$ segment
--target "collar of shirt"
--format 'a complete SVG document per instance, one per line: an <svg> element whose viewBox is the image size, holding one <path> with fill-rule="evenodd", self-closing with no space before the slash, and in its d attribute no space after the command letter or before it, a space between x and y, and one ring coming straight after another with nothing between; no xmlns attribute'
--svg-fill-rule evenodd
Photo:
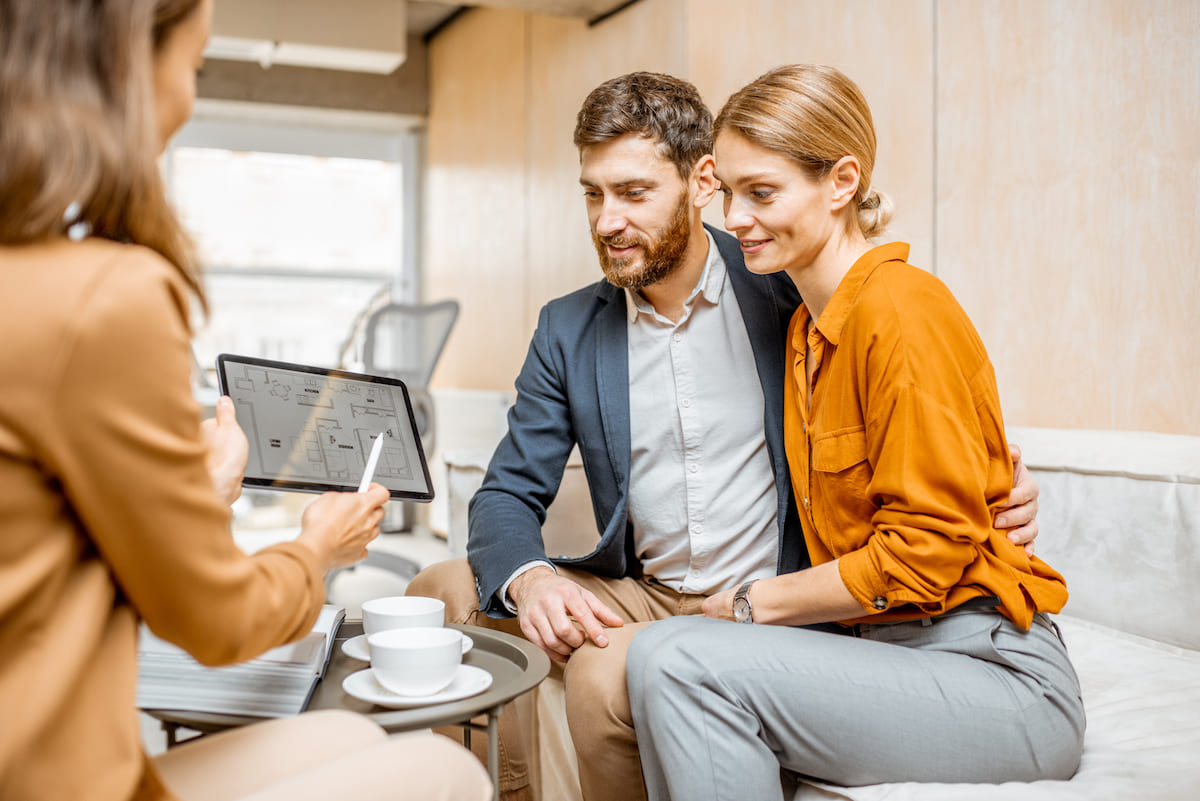
<svg viewBox="0 0 1200 801"><path fill-rule="evenodd" d="M817 331L835 347L839 344L842 328L855 303L861 289L873 272L882 264L892 261L907 261L910 249L908 243L894 242L873 248L861 256L842 279L815 325L811 344L815 351ZM795 326L792 345L802 357L804 353L809 312L805 305L799 324Z"/></svg>
<svg viewBox="0 0 1200 801"><path fill-rule="evenodd" d="M701 296L712 305L717 305L724 284L726 273L725 266L711 234L705 230L708 248L704 270L697 284L685 302L685 313L680 323L684 322L690 314L697 296ZM626 288L627 316L629 323L636 324L640 315L645 314L653 318L658 316L654 308L639 292Z"/></svg>

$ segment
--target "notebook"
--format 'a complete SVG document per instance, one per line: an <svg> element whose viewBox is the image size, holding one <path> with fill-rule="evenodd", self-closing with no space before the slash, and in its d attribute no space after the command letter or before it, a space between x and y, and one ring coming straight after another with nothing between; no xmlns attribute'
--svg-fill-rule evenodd
<svg viewBox="0 0 1200 801"><path fill-rule="evenodd" d="M310 634L298 641L272 649L258 657L238 664L214 668L203 666L180 648L157 637L143 623L139 632L137 706L142 709L192 711L270 718L294 715L305 709L318 683L324 676L330 659L337 631L345 617L345 609L325 604Z"/></svg>

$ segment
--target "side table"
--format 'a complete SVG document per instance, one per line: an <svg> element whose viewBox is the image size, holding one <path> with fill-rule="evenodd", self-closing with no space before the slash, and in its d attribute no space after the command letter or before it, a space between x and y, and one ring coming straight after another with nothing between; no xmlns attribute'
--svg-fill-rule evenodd
<svg viewBox="0 0 1200 801"><path fill-rule="evenodd" d="M308 711L323 709L346 709L369 717L389 733L451 725L463 726L464 744L469 747L471 730L487 731L488 768L494 787L494 798L499 798L499 779L498 718L507 702L536 687L549 674L550 660L542 651L523 639L486 628L449 624L472 638L475 647L463 657L463 663L486 669L493 677L493 684L482 693L461 700L408 709L387 709L349 696L342 689L342 680L352 673L367 668L368 664L345 655L341 647L343 642L362 633L361 621L346 620L339 629L325 677L317 686L307 707ZM169 748L177 743L177 729L182 727L205 733L251 724L262 719L256 717L175 710L142 710L162 722ZM487 714L486 726L471 722L479 714Z"/></svg>

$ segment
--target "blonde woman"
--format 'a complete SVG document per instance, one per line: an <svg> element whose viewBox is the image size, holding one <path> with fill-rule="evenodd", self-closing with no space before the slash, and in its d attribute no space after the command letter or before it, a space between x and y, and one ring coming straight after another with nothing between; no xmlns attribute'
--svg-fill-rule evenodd
<svg viewBox="0 0 1200 801"><path fill-rule="evenodd" d="M253 726L185 745L153 761L142 753L135 699L137 621L211 665L238 661L306 634L320 611L326 571L359 560L377 532L387 491L376 484L365 494L329 493L307 507L298 539L246 556L229 534L229 504L238 495L248 447L225 398L214 422L204 429L190 391L189 305L202 288L184 233L164 197L155 157L190 113L212 13L209 0L0 0L0 373L0 783L0 798L24 801L163 799L484 799L490 794L485 772L467 752L442 738L389 739L373 722L348 713L320 713Z"/></svg>
<svg viewBox="0 0 1200 801"><path fill-rule="evenodd" d="M779 768L845 785L896 781L998 782L1070 777L1078 767L1085 724L1078 682L1049 613L1059 611L1068 596L1062 576L993 529L992 520L1013 481L993 369L976 331L945 285L908 263L905 243L873 244L891 215L889 202L871 186L876 142L869 109L858 87L832 67L792 66L769 72L732 96L714 123L716 170L724 195L726 227L738 237L748 270L760 274L786 272L805 300L792 319L787 344L785 444L812 568L733 587L706 600L703 617L655 623L634 639L626 675L650 799L782 799ZM831 621L842 622L842 634L792 627Z"/></svg>

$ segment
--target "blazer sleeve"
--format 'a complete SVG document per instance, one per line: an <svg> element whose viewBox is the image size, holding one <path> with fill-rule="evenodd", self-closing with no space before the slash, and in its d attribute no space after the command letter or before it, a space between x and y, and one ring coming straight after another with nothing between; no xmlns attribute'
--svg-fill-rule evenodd
<svg viewBox="0 0 1200 801"><path fill-rule="evenodd" d="M541 532L547 509L557 494L568 458L577 441L564 381L566 372L562 352L554 344L550 307L543 307L524 363L516 381L516 400L508 415L508 432L496 449L483 482L469 504L467 554L476 579L481 609L496 617L512 616L495 595L517 567L533 560L548 560Z"/></svg>
<svg viewBox="0 0 1200 801"><path fill-rule="evenodd" d="M182 647L206 665L241 661L308 632L324 599L323 577L311 551L290 542L247 556L235 545L229 526L229 511L218 499L206 467L199 409L191 394L191 356L187 290L173 268L151 251L129 246L99 272L61 343L43 430L47 447L43 458L94 547L108 565L121 592L157 635Z"/></svg>

